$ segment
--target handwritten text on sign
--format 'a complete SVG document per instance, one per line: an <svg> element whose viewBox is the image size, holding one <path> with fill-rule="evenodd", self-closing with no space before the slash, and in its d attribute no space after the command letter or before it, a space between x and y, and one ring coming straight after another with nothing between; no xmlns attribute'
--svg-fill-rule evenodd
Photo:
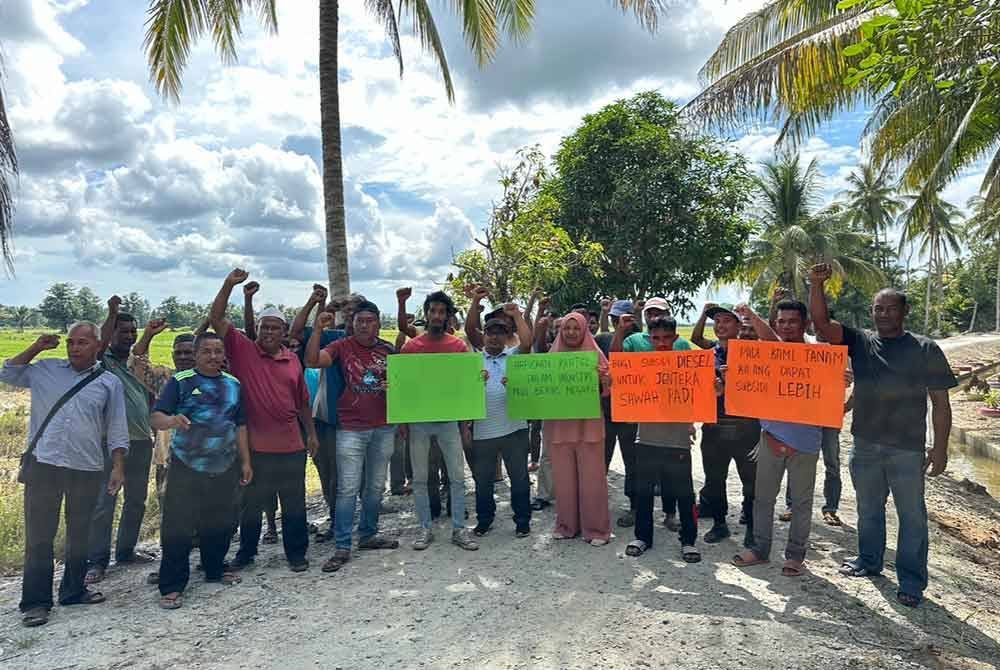
<svg viewBox="0 0 1000 670"><path fill-rule="evenodd" d="M617 422L699 422L714 423L717 419L715 387L714 351L665 351L642 353L612 353L611 360L612 392L612 419Z"/></svg>
<svg viewBox="0 0 1000 670"><path fill-rule="evenodd" d="M847 366L848 355L846 346L758 341L730 340L725 379L725 407L728 414L839 428L842 426L845 395L845 382L844 373Z"/></svg>
<svg viewBox="0 0 1000 670"><path fill-rule="evenodd" d="M507 395L508 417L514 419L580 419L601 417L599 380L597 369L598 361L596 351L525 355L510 357L507 362Z"/></svg>

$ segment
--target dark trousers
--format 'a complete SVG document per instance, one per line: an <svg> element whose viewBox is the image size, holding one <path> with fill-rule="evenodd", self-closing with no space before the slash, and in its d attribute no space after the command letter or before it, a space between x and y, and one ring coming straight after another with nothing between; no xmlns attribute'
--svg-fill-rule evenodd
<svg viewBox="0 0 1000 670"><path fill-rule="evenodd" d="M635 509L636 515L634 532L636 538L646 543L649 547L653 547L653 511L656 488L660 487L661 495L676 500L681 526L679 536L682 546L693 546L698 535L695 514L691 456L690 449L678 449L635 444L635 464L637 472L635 483Z"/></svg>
<svg viewBox="0 0 1000 670"><path fill-rule="evenodd" d="M394 439L394 450L390 460L390 489L392 493L397 494L402 493L406 481L412 481L413 475L408 438L404 439L397 433Z"/></svg>
<svg viewBox="0 0 1000 670"><path fill-rule="evenodd" d="M336 445L336 427L315 419L314 423L319 444L317 452L312 460L320 480L323 496L332 521L336 504L337 488Z"/></svg>
<svg viewBox="0 0 1000 670"><path fill-rule="evenodd" d="M727 505L726 486L730 461L734 462L743 487L742 511L747 520L748 529L752 532L753 505L755 494L756 463L750 460L750 455L760 440L760 427L756 422L747 422L746 425L712 424L704 426L701 446L705 480L702 496L704 502L710 511L716 524L726 524Z"/></svg>
<svg viewBox="0 0 1000 670"><path fill-rule="evenodd" d="M138 541L145 510L153 448L152 440L131 441L125 461L124 500L118 526L115 548L115 560L124 562L131 559ZM117 495L110 495L102 491L98 498L90 525L88 561L90 565L106 568L110 562L111 548L111 539ZM106 484L110 474L112 461L108 460L104 480Z"/></svg>
<svg viewBox="0 0 1000 670"><path fill-rule="evenodd" d="M432 519L440 516L442 508L441 491L444 487L446 498L446 514L451 515L450 482L448 473L440 447L434 435L430 439L430 447L428 455L428 492Z"/></svg>
<svg viewBox="0 0 1000 670"><path fill-rule="evenodd" d="M630 503L634 508L634 503L635 459L634 448L637 431L637 424L631 423L616 423L605 417L605 460L608 469L613 458L616 442L618 442L625 468L625 475L624 494L630 499Z"/></svg>
<svg viewBox="0 0 1000 670"><path fill-rule="evenodd" d="M60 509L65 497L65 520L66 526L64 564L64 571L59 590L59 603L65 605L77 603L85 591L89 526L104 477L102 472L79 471L32 461L24 491L24 510L26 541L20 610L23 612L35 607L51 608L53 604L54 542L59 525Z"/></svg>
<svg viewBox="0 0 1000 670"><path fill-rule="evenodd" d="M304 560L309 541L305 504L305 469L306 453L302 451L293 453L273 453L251 452L251 462L254 473L253 481L244 489L244 504L240 524L240 546L237 557L242 560L249 560L257 554L261 531L261 514L271 499L276 495L280 503L282 516L282 538L285 555L289 562L299 562Z"/></svg>
<svg viewBox="0 0 1000 670"><path fill-rule="evenodd" d="M541 446L542 442L542 422L539 420L528 421L529 425L530 459L532 463L539 463L540 459Z"/></svg>
<svg viewBox="0 0 1000 670"><path fill-rule="evenodd" d="M225 556L229 549L233 530L231 509L235 502L240 475L238 462L226 472L215 474L197 472L174 458L170 467L170 476L166 487L161 534L162 555L159 571L159 588L162 595L183 592L189 582L193 531L197 531L201 559L206 581L218 581L222 577Z"/></svg>
<svg viewBox="0 0 1000 670"><path fill-rule="evenodd" d="M468 454L476 489L476 509L478 525L488 526L493 523L496 511L494 491L497 458L498 454L502 457L510 480L511 502L515 525L519 527L529 525L531 517L530 496L530 482L527 469L527 462L530 446L528 430L520 430L508 435L497 438L483 440L474 440Z"/></svg>

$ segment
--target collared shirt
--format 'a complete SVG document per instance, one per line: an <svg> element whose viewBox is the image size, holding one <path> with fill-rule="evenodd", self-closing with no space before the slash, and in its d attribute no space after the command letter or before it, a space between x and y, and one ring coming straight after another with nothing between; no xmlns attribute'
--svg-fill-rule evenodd
<svg viewBox="0 0 1000 670"><path fill-rule="evenodd" d="M129 440L122 382L113 374L105 373L92 381L64 405L53 418L37 444L34 454L39 463L83 471L100 471L104 469L106 456L116 449L128 450ZM94 367L77 373L67 360L47 359L25 365L13 365L7 362L0 373L0 382L31 390L29 441L33 438L51 409L64 394L93 371Z"/></svg>
<svg viewBox="0 0 1000 670"><path fill-rule="evenodd" d="M645 332L630 334L623 342L622 348L624 352L651 352L655 350L650 338L649 333ZM691 343L686 339L682 337L678 337L673 344L672 351L683 351L692 350Z"/></svg>
<svg viewBox="0 0 1000 670"><path fill-rule="evenodd" d="M506 387L503 382L506 375L506 365L509 357L518 354L519 348L515 346L507 348L494 357L483 350L483 367L488 373L488 378L486 382L486 419L473 421L473 439L478 440L493 439L509 435L520 430L526 430L528 426L525 420L509 419L507 413L507 404Z"/></svg>
<svg viewBox="0 0 1000 670"><path fill-rule="evenodd" d="M128 360L122 360L109 349L102 357L102 361L106 369L120 379L123 385L127 421L130 440L150 440L152 433L149 417L150 413L150 395L147 389L139 379L132 375L128 368Z"/></svg>
<svg viewBox="0 0 1000 670"><path fill-rule="evenodd" d="M241 383L251 450L266 453L295 453L305 449L298 419L300 408L309 404L309 397L301 364L293 353L283 347L273 356L263 351L260 346L234 327L230 326L227 331L224 340L230 371Z"/></svg>

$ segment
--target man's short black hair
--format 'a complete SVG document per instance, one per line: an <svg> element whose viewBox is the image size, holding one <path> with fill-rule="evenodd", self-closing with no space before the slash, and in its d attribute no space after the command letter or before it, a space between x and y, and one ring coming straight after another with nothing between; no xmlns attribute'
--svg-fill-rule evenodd
<svg viewBox="0 0 1000 670"><path fill-rule="evenodd" d="M206 331L194 338L194 347L196 354L202 343L211 340L217 340L221 342L225 340L220 335L212 331Z"/></svg>
<svg viewBox="0 0 1000 670"><path fill-rule="evenodd" d="M649 332L656 330L665 330L669 332L676 332L677 326L676 318L664 316L666 317L658 317L649 322L647 327Z"/></svg>
<svg viewBox="0 0 1000 670"><path fill-rule="evenodd" d="M571 312L579 310L585 311L589 313L591 309L587 304L580 302L581 303L576 303L571 306L569 310Z"/></svg>
<svg viewBox="0 0 1000 670"><path fill-rule="evenodd" d="M173 341L173 345L175 346L179 344L190 342L194 342L197 338L191 333L183 333L176 336Z"/></svg>
<svg viewBox="0 0 1000 670"><path fill-rule="evenodd" d="M781 300L776 306L776 312L785 311L798 311L801 316L803 322L807 321L808 317L808 311L806 306L803 302L796 300Z"/></svg>
<svg viewBox="0 0 1000 670"><path fill-rule="evenodd" d="M447 310L447 314L449 318L455 315L457 311L451 297L443 291L436 291L429 294L426 298L424 302L423 308L425 316L429 313L431 303L437 303L444 304Z"/></svg>
<svg viewBox="0 0 1000 670"><path fill-rule="evenodd" d="M132 314L124 312L118 312L115 323L117 327L117 324L123 322L128 322L135 323L136 321L135 317Z"/></svg>
<svg viewBox="0 0 1000 670"><path fill-rule="evenodd" d="M895 297L899 302L901 307L906 308L908 303L906 293L895 288L888 287L880 290L876 295L889 295Z"/></svg>
<svg viewBox="0 0 1000 670"><path fill-rule="evenodd" d="M600 317L599 313L593 310L589 310L588 313L588 317L591 318L598 320L600 319Z"/></svg>
<svg viewBox="0 0 1000 670"><path fill-rule="evenodd" d="M354 313L355 315L360 312L365 311L373 313L380 318L380 311L377 305L370 301L366 300L360 301L355 308Z"/></svg>

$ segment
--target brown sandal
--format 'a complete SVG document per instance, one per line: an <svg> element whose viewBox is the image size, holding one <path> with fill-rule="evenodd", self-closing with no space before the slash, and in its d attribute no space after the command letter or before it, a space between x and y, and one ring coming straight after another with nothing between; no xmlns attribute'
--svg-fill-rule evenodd
<svg viewBox="0 0 1000 670"><path fill-rule="evenodd" d="M350 552L346 550L337 550L331 558L327 560L321 568L323 572L336 572L350 561Z"/></svg>
<svg viewBox="0 0 1000 670"><path fill-rule="evenodd" d="M769 560L759 557L756 552L751 549L747 549L733 557L732 562L736 567L743 568L769 563Z"/></svg>
<svg viewBox="0 0 1000 670"><path fill-rule="evenodd" d="M179 609L182 605L182 594L178 592L162 595L159 601L160 608L167 610L172 610Z"/></svg>
<svg viewBox="0 0 1000 670"><path fill-rule="evenodd" d="M805 570L803 561L790 560L786 560L782 568L782 575L788 577L800 577L804 574Z"/></svg>

